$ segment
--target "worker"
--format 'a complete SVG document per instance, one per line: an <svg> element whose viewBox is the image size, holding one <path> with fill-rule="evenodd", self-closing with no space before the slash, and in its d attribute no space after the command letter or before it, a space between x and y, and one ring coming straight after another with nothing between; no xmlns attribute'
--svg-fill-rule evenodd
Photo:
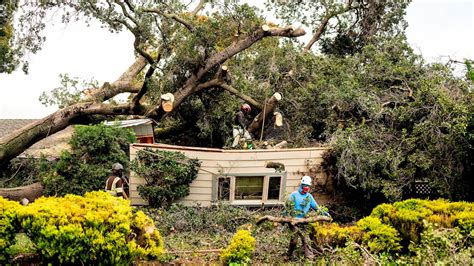
<svg viewBox="0 0 474 266"><path fill-rule="evenodd" d="M250 134L247 130L248 119L247 118L251 111L251 109L250 105L246 104L242 104L239 110L236 114L234 120L234 124L232 133L233 135L233 140L232 147L236 147L242 139L245 143L252 140L252 136Z"/></svg>
<svg viewBox="0 0 474 266"><path fill-rule="evenodd" d="M124 169L122 165L119 163L115 163L112 167L112 175L107 179L106 184L105 191L113 196L122 197L126 199L128 199L128 195L127 195L125 187L126 185L126 181L123 177L123 173Z"/></svg>
<svg viewBox="0 0 474 266"><path fill-rule="evenodd" d="M292 216L299 219L305 218L306 214L312 209L316 211L319 209L317 202L314 200L313 196L309 193L312 180L310 176L303 176L300 183L298 190L293 192L289 197L287 203L287 207L292 209L288 211L290 211ZM287 253L287 257L291 258L296 247L298 238L301 238L302 243L302 247L304 251L305 257L309 258L313 258L313 254L308 245L309 240L306 238L306 234L302 233L306 230L304 227L305 225L300 225L300 229L294 226L289 226L293 233ZM330 217L329 213L323 210L323 214Z"/></svg>
<svg viewBox="0 0 474 266"><path fill-rule="evenodd" d="M298 191L294 191L290 196L288 200L291 205L294 205L292 215L297 218L304 218L308 212L312 209L316 211L319 209L317 203L309 192L312 181L311 176L303 176L301 180L300 185ZM323 214L329 217L329 213L324 211Z"/></svg>

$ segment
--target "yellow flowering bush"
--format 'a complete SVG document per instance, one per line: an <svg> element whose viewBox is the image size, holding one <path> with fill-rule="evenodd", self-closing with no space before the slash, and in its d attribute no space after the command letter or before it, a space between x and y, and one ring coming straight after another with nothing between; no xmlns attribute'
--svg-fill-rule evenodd
<svg viewBox="0 0 474 266"><path fill-rule="evenodd" d="M419 241L420 235L424 228L423 220L444 228L451 228L456 227L466 234L474 230L474 203L466 202L450 202L444 199L432 200L411 199L400 202L397 202L392 205L384 204L377 206L372 212L370 216L381 219L385 223L392 225L402 236L406 244Z"/></svg>
<svg viewBox="0 0 474 266"><path fill-rule="evenodd" d="M8 249L13 243L15 238L15 234L19 231L17 224L17 219L16 215L17 211L21 206L19 203L7 200L0 196L0 262L7 261L9 256L8 255Z"/></svg>
<svg viewBox="0 0 474 266"><path fill-rule="evenodd" d="M334 223L328 224L313 224L312 237L314 244L318 246L322 246L326 245L343 247L350 241L365 245L371 252L385 252L400 251L402 247L406 248L412 243L416 244L420 242L420 237L426 229L426 224L432 224L439 228L456 228L462 235L466 236L470 234L474 236L474 203L464 202L451 202L441 199L433 200L410 199L401 202L397 202L393 204L382 204L376 207L370 215L358 221L355 226L342 227Z"/></svg>
<svg viewBox="0 0 474 266"><path fill-rule="evenodd" d="M324 224L318 223L314 223L312 227L312 231L311 236L313 240L317 246L326 246L324 245L343 247L345 246L348 240L353 240L359 243L362 238L363 232L359 227L355 226L341 226L336 223Z"/></svg>
<svg viewBox="0 0 474 266"><path fill-rule="evenodd" d="M128 201L110 195L104 192L88 192L84 196L70 195L63 197L42 197L31 204L22 208L18 212L18 218L27 234L37 246L45 260L49 262L88 264L99 262L103 264L127 264L137 258L157 258L163 253L163 242L151 219L141 212L133 213Z"/></svg>
<svg viewBox="0 0 474 266"><path fill-rule="evenodd" d="M251 259L254 249L255 251L256 243L255 238L251 236L250 230L238 230L234 235L229 245L221 254L221 259L224 264L242 264L249 263Z"/></svg>

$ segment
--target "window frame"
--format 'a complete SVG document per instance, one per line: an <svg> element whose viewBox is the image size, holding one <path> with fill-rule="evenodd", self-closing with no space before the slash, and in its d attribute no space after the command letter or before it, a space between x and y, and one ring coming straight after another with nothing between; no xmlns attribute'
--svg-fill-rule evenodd
<svg viewBox="0 0 474 266"><path fill-rule="evenodd" d="M230 173L217 175L213 175L212 186L212 203L216 203L219 202L218 197L218 186L219 178L230 178L230 190L229 201L222 200L222 202L228 202L232 205L251 206L274 205L279 205L284 204L285 200L287 173L285 172L278 173L272 172L274 173ZM235 192L236 178L241 177L246 177L249 176L261 176L264 178L263 183L262 200L235 200ZM270 177L276 177L280 177L280 191L278 200L272 199L274 200L268 200L269 185Z"/></svg>

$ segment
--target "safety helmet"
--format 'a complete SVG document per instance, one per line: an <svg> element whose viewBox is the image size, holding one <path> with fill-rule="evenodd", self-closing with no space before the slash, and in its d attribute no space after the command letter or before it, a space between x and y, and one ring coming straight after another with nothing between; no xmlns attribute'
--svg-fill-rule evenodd
<svg viewBox="0 0 474 266"><path fill-rule="evenodd" d="M252 111L251 110L251 109L250 105L246 104L242 104L240 108L241 108L241 110L248 112Z"/></svg>
<svg viewBox="0 0 474 266"><path fill-rule="evenodd" d="M311 185L312 180L310 176L303 176L301 180L301 184L304 185L312 186Z"/></svg>
<svg viewBox="0 0 474 266"><path fill-rule="evenodd" d="M124 169L122 165L119 163L115 163L114 165L113 163L112 170L117 170L115 171L122 170Z"/></svg>

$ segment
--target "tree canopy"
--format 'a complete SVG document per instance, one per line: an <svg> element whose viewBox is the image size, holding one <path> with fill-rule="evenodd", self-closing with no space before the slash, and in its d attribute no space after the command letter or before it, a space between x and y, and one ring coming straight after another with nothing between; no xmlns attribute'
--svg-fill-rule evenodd
<svg viewBox="0 0 474 266"><path fill-rule="evenodd" d="M349 191L360 191L366 197L399 200L409 193L410 188L417 180L429 180L434 194L459 199L472 198L471 163L473 138L472 68L469 60L466 78L454 76L451 65L428 64L409 47L404 34L406 23L404 16L409 1L373 1L369 0L325 1L266 1L267 12L235 0L203 0L189 4L185 1L109 0L104 1L81 1L22 3L17 10L21 10L20 22L7 46L16 51L37 51L44 40L41 31L45 26L45 19L52 10L57 10L65 24L81 19L89 23L99 23L113 32L127 31L133 34L136 61L115 81L91 85L83 92L77 89L79 83L64 74L61 87L42 97L42 102L62 106L58 111L18 132L0 138L0 162L6 162L40 139L69 125L125 116L149 117L158 122L161 129L156 134L161 140L181 144L214 147L226 146L231 132L233 116L241 103L246 102L253 106L252 116L256 116L266 105L274 92L280 92L284 97L277 107L285 121L284 128L276 130L265 122L264 139L287 140L294 147L312 145L316 142L330 144L334 149L328 156L327 170L332 171L339 186ZM172 112L164 111L162 95L173 93ZM126 103L115 103L112 97L125 92L132 93ZM307 32L302 28L296 28L291 24L301 24L312 32L308 43L299 39ZM279 22L265 19L268 12L279 18Z"/></svg>

